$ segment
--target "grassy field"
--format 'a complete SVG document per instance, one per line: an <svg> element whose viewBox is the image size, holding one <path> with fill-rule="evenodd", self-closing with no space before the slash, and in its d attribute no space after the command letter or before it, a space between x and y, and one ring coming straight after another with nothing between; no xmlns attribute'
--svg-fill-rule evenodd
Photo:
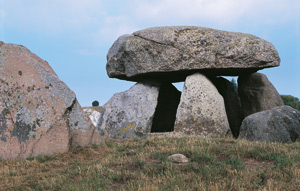
<svg viewBox="0 0 300 191"><path fill-rule="evenodd" d="M152 138L141 140L131 140L121 141L107 140L107 147L92 146L87 148L74 148L70 152L57 154L50 156L31 158L24 161L4 160L0 162L0 190L6 191L15 190L61 190L80 191L85 190L89 191L100 190L139 190L143 191L152 190L172 191L181 190L239 190L289 190L300 190L300 142L289 144L267 143L248 142L230 139L202 139L194 137L172 138ZM190 160L188 164L179 164L168 161L167 157L176 153L185 154Z"/></svg>

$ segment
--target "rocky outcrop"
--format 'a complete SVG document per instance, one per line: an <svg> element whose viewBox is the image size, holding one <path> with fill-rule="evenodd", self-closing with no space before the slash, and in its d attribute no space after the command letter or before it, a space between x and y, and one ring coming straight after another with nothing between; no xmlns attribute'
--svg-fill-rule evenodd
<svg viewBox="0 0 300 191"><path fill-rule="evenodd" d="M131 35L125 35L116 40L116 41L110 49L107 55L107 64L106 68L109 77L135 81L139 81L142 79L152 79L175 82L180 81L184 81L187 76L197 72L199 72L207 74L237 76L243 73L255 72L260 69L277 66L279 67L280 59L276 50L271 43L252 35L247 34L223 31L200 27L177 26L175 27L159 27L151 28L135 32Z"/></svg>
<svg viewBox="0 0 300 191"><path fill-rule="evenodd" d="M175 124L174 131L190 135L198 135L202 137L225 137L230 131L225 109L224 100L210 80L205 76L198 73L187 77L181 97L180 103L177 111Z"/></svg>
<svg viewBox="0 0 300 191"><path fill-rule="evenodd" d="M103 111L101 114L99 123L98 128L105 136L112 138L117 138L121 139L130 138L138 138L145 137L151 131L153 116L154 118L155 109L157 105L157 101L159 92L159 84L148 83L138 83L133 86L128 90L123 92L114 94L112 98L103 106Z"/></svg>
<svg viewBox="0 0 300 191"><path fill-rule="evenodd" d="M279 66L280 60L278 53L271 43L252 35L211 29L202 27L180 26L172 27L160 27L150 28L119 37L114 43L108 52L106 69L109 77L124 80L141 82L145 80L159 82L160 89L157 106L155 112L151 132L157 132L172 131L175 118L174 133L197 135L204 137L224 137L229 132L229 124L233 137L238 138L241 124L244 117L253 113L269 109L284 104L276 90L264 75L255 72L261 69ZM179 96L179 92L171 86L171 82L181 82L185 81L184 89L176 112ZM239 89L227 80L217 76L239 76Z"/></svg>
<svg viewBox="0 0 300 191"><path fill-rule="evenodd" d="M151 132L170 132L174 130L174 126L176 115L177 110L180 100L181 92L176 89L171 83L163 83L160 87L158 99L158 103L156 107L152 125Z"/></svg>
<svg viewBox="0 0 300 191"><path fill-rule="evenodd" d="M262 111L270 109L274 107L280 106L284 105L284 104L279 94L275 88L265 75L261 73L250 73L252 74L243 75L239 76L238 81L238 90L240 98L243 111L245 117L251 114Z"/></svg>
<svg viewBox="0 0 300 191"><path fill-rule="evenodd" d="M300 113L299 111L288 106L280 106L264 111L260 112L250 115L243 120L240 131L239 139L246 139L252 141L263 141L272 142L291 143L296 141L300 136Z"/></svg>
<svg viewBox="0 0 300 191"><path fill-rule="evenodd" d="M242 121L244 118L241 106L240 100L237 89L237 86L226 79L221 77L216 78L212 77L211 79L214 84L222 96L224 100L226 111L227 116L231 131L234 137L236 138L238 137L240 128Z"/></svg>
<svg viewBox="0 0 300 191"><path fill-rule="evenodd" d="M85 146L94 143L98 144L103 143L103 139L95 132L96 130L92 123L84 113L78 102L74 93L57 76L48 63L29 51L28 49L22 46L4 43L0 48L0 158L5 159L11 158L18 159L24 159L28 157L33 157L41 155L47 155L59 152L65 152L72 146Z"/></svg>

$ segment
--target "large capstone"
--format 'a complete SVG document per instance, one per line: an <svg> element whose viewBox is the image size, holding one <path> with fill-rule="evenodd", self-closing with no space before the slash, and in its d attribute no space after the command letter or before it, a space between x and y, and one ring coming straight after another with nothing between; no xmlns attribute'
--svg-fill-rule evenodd
<svg viewBox="0 0 300 191"><path fill-rule="evenodd" d="M43 60L23 46L3 43L0 47L0 158L5 159L13 158L16 159L24 159L28 157L33 157L41 155L47 155L59 152L65 152L72 146L85 146L94 143L103 143L102 138L96 133L96 129L88 118L84 113L73 92L69 89L65 83L61 81L46 61Z"/></svg>
<svg viewBox="0 0 300 191"><path fill-rule="evenodd" d="M140 138L145 137L151 130L152 122L157 104L159 89L160 84L151 83L147 82L148 83L138 83L131 87L129 90L122 92L114 94L112 98L103 106L103 110L101 114L99 123L98 128L105 136L112 138L126 139L127 138Z"/></svg>
<svg viewBox="0 0 300 191"><path fill-rule="evenodd" d="M300 136L300 112L297 110L288 106L278 106L280 107L275 107L269 110L263 111L250 115L244 119L241 126L240 131L239 139L246 139L252 141L260 141L273 142L290 143L295 142Z"/></svg>
<svg viewBox="0 0 300 191"><path fill-rule="evenodd" d="M135 81L140 81L143 79L153 79L173 82L184 81L187 76L197 72L216 75L231 76L237 76L243 73L255 72L260 69L279 66L280 60L278 53L271 43L255 36L248 34L224 31L201 27L179 26L175 27L159 27L151 28L135 32L130 35L124 35L118 38L108 52L106 69L109 77Z"/></svg>
<svg viewBox="0 0 300 191"><path fill-rule="evenodd" d="M176 116L174 131L178 133L181 133L189 135L197 135L203 137L224 137L230 133L230 130L225 108L223 97L219 93L213 83L205 76L201 74L197 73L190 76L188 76L184 84L184 88L181 97Z"/></svg>
<svg viewBox="0 0 300 191"><path fill-rule="evenodd" d="M265 75L261 73L250 73L252 74L248 74L239 76L238 81L238 90L244 115L245 117L251 114L262 111L270 109L274 107L280 106L284 105L284 104L281 97L275 88Z"/></svg>

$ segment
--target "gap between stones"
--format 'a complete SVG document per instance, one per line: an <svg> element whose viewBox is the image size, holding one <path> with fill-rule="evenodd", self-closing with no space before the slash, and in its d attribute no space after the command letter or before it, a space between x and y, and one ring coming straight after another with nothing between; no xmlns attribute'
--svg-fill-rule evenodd
<svg viewBox="0 0 300 191"><path fill-rule="evenodd" d="M177 109L179 105L182 91L183 91L184 82L176 83L167 82L163 82L159 88L159 92L157 104L154 115L151 129L151 133L160 133L173 132L176 118ZM210 76L209 78L213 83L224 100L226 111L227 117L229 122L232 135L237 138L239 133L239 129L235 129L240 126L240 124L231 124L230 114L231 113L230 108L226 103L224 96L220 88L217 83L214 79L223 76L215 76L214 78ZM230 83L233 83L227 79L227 81ZM236 81L236 78L232 78ZM233 127L237 125L238 127Z"/></svg>
<svg viewBox="0 0 300 191"><path fill-rule="evenodd" d="M159 90L158 100L154 115L153 121L152 123L151 132L170 132L174 131L174 124L176 119L176 115L177 109L179 105L181 94L181 93L172 83L168 82L163 82L160 87Z"/></svg>

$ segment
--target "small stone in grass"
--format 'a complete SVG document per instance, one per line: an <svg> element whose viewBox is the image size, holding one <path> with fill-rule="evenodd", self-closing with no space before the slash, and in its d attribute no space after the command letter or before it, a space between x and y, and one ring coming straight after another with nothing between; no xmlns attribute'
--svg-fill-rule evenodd
<svg viewBox="0 0 300 191"><path fill-rule="evenodd" d="M174 154L170 156L169 155L168 159L173 162L178 163L185 163L189 162L189 159L185 156L181 154Z"/></svg>

